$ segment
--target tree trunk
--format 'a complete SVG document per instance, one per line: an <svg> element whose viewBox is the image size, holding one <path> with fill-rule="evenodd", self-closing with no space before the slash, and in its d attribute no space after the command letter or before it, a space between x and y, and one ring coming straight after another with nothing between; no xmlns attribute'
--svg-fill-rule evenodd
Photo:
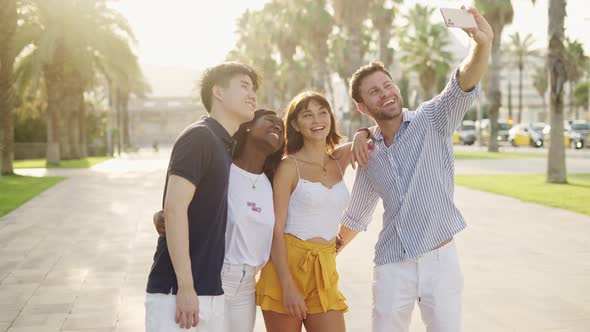
<svg viewBox="0 0 590 332"><path fill-rule="evenodd" d="M15 53L14 40L17 22L17 9L15 0L0 1L0 120L1 124L0 133L0 175L13 174L14 144L14 100L15 96L13 72L13 67L16 55Z"/></svg>
<svg viewBox="0 0 590 332"><path fill-rule="evenodd" d="M566 65L565 49L563 44L564 36L564 20L566 13L566 0L550 0L548 12L549 17L548 34L549 45L548 47L547 62L550 97L550 143L548 155L547 170L547 182L554 183L567 183L565 155L564 138L563 90L566 79Z"/></svg>
<svg viewBox="0 0 590 332"><path fill-rule="evenodd" d="M349 71L347 74L347 80L351 77L354 72L361 66L362 61L361 46L362 40L362 36L360 26L359 29L349 29L350 39L348 45L349 45L350 55ZM353 137L354 131L361 127L362 117L361 113L357 111L355 103L351 99L350 110L350 125L348 133L349 137ZM347 90L349 89L349 84L346 84Z"/></svg>
<svg viewBox="0 0 590 332"><path fill-rule="evenodd" d="M71 95L68 96L68 100L70 107L70 115L68 120L68 124L69 140L71 152L71 159L81 159L80 144L80 122L81 110L80 108L81 104L80 100L83 100L83 96L84 92L82 83L78 82L76 86L71 86Z"/></svg>
<svg viewBox="0 0 590 332"><path fill-rule="evenodd" d="M510 120L514 120L513 115L512 93L512 84L510 80L508 83L508 110L509 118ZM520 113L517 118L517 119L520 119ZM517 124L518 123L522 122L519 120L518 120Z"/></svg>
<svg viewBox="0 0 590 332"><path fill-rule="evenodd" d="M82 97L79 101L80 105L79 106L80 113L79 120L79 134L80 156L82 158L87 158L88 156L87 136L86 127L86 105L83 94Z"/></svg>
<svg viewBox="0 0 590 332"><path fill-rule="evenodd" d="M123 152L123 144L122 115L122 101L123 97L122 94L122 90L119 88L117 88L116 91L117 96L116 101L117 99L116 106L116 126L117 130L116 143L119 157L120 156L121 156Z"/></svg>
<svg viewBox="0 0 590 332"><path fill-rule="evenodd" d="M517 123L522 123L522 99L523 79L523 62L519 63L519 93L518 110Z"/></svg>
<svg viewBox="0 0 590 332"><path fill-rule="evenodd" d="M47 94L47 145L46 158L48 164L59 164L61 157L59 140L60 134L59 117L62 106L62 100L61 86L62 82L60 66L52 65L47 65L44 69L44 75Z"/></svg>
<svg viewBox="0 0 590 332"><path fill-rule="evenodd" d="M499 109L501 105L500 77L501 63L501 52L500 48L501 42L501 34L503 29L502 24L492 25L494 32L494 37L492 47L492 59L490 65L490 79L488 89L489 110L490 126L490 135L488 143L488 152L498 152L499 148L497 139L498 127Z"/></svg>
<svg viewBox="0 0 590 332"><path fill-rule="evenodd" d="M569 116L565 117L566 120L577 119L575 116L575 111L576 107L575 106L574 91L575 85L578 83L576 82L571 81L572 82L569 82L569 101L570 105L569 108Z"/></svg>
<svg viewBox="0 0 590 332"><path fill-rule="evenodd" d="M126 92L122 99L122 115L123 137L123 146L128 149L131 145L130 138L130 133L129 112L128 108L129 102L129 94L130 93Z"/></svg>
<svg viewBox="0 0 590 332"><path fill-rule="evenodd" d="M389 70L389 68L393 62L393 50L388 47L391 38L390 35L390 28L388 25L387 28L379 30L379 48L380 46L379 55L380 59L383 63L385 68Z"/></svg>

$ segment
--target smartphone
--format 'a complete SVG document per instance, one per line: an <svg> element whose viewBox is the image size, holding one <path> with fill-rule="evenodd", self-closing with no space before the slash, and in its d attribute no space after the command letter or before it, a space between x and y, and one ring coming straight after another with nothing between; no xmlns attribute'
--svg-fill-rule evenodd
<svg viewBox="0 0 590 332"><path fill-rule="evenodd" d="M476 22L472 14L465 10L452 8L440 8L441 13L447 27L466 28L476 28L477 26Z"/></svg>

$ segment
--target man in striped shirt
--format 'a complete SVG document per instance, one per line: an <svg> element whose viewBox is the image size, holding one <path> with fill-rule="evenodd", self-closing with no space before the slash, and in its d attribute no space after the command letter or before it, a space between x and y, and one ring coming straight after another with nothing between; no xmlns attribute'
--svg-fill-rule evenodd
<svg viewBox="0 0 590 332"><path fill-rule="evenodd" d="M373 289L373 331L408 331L414 303L418 302L424 322L429 332L457 332L461 330L461 316L463 279L453 239L454 235L466 227L465 221L453 202L454 179L452 133L479 94L479 82L487 68L492 45L493 32L486 20L474 9L468 9L479 27L466 31L472 39L473 46L470 54L452 75L449 83L439 95L421 105L414 113L403 108L403 100L398 87L394 84L388 71L378 62L361 67L351 78L350 91L359 111L370 116L377 124L373 138L373 147L367 164L361 162L352 192L351 202L342 219L340 232L343 248L361 231L366 230L379 197L384 201L383 225L376 247Z"/></svg>

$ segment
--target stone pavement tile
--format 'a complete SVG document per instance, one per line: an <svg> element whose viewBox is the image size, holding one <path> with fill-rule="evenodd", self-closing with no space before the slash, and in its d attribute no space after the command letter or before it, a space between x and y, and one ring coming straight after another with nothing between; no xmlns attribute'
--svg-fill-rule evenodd
<svg viewBox="0 0 590 332"><path fill-rule="evenodd" d="M2 284L3 285L28 284L35 283L39 284L43 281L47 273L47 270L33 268L35 269L21 269L13 270L7 277L3 279Z"/></svg>
<svg viewBox="0 0 590 332"><path fill-rule="evenodd" d="M64 330L89 329L87 328L113 329L115 328L117 319L116 314L109 311L105 311L101 312L73 314L70 314L67 318L62 328Z"/></svg>
<svg viewBox="0 0 590 332"><path fill-rule="evenodd" d="M8 309L0 311L0 323L4 323L8 322L9 323L13 321L19 314L20 313L20 309Z"/></svg>
<svg viewBox="0 0 590 332"><path fill-rule="evenodd" d="M73 304L71 311L74 314L81 314L86 313L90 314L94 312L101 311L107 311L113 314L117 313L119 309L121 300L119 294L111 294L105 293L100 295L79 296Z"/></svg>
<svg viewBox="0 0 590 332"><path fill-rule="evenodd" d="M6 332L8 329L10 325L10 322L0 322L0 332Z"/></svg>
<svg viewBox="0 0 590 332"><path fill-rule="evenodd" d="M29 303L22 308L22 314L31 315L39 315L62 314L67 314L70 312L71 304L68 303L64 304L31 304Z"/></svg>
<svg viewBox="0 0 590 332"><path fill-rule="evenodd" d="M33 314L25 312L21 312L18 316L13 322L11 326L16 328L41 326L51 328L55 328L60 329L69 313L63 313L55 314L57 313L47 314Z"/></svg>
<svg viewBox="0 0 590 332"><path fill-rule="evenodd" d="M88 329L83 329L67 330L63 330L60 332L112 332L116 330L113 328L90 328Z"/></svg>
<svg viewBox="0 0 590 332"><path fill-rule="evenodd" d="M29 300L28 304L35 304L33 305L42 304L70 304L74 302L77 296L77 293L57 293L53 295L33 295Z"/></svg>
<svg viewBox="0 0 590 332"><path fill-rule="evenodd" d="M0 306L7 305L16 305L22 307L31 297L35 291L39 286L38 284L6 284L2 283L4 284L0 284Z"/></svg>
<svg viewBox="0 0 590 332"><path fill-rule="evenodd" d="M11 327L6 331L9 332L59 332L60 328L59 327L37 326L29 326L25 327Z"/></svg>

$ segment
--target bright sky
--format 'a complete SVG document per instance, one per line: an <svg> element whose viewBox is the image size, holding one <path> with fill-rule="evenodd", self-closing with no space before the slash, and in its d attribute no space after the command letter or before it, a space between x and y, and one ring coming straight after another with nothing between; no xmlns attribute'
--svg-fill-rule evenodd
<svg viewBox="0 0 590 332"><path fill-rule="evenodd" d="M233 46L236 39L235 32L237 19L245 9L259 9L269 0L219 0L209 1L187 0L168 0L164 1L148 0L120 0L116 6L129 20L139 41L140 61L146 64L203 68L223 61L227 53ZM514 23L505 30L504 40L508 40L508 35L518 30L523 34L530 32L536 38L538 47L546 48L548 0L537 0L537 5L533 7L530 0L513 0L515 15ZM584 9L585 0L571 0L567 2L566 35L579 39L590 54L590 13ZM470 4L474 1L446 0L423 0L411 1L405 0L404 6L411 6L417 2L439 7L458 7L462 4ZM463 42L467 42L462 31L455 30L461 37Z"/></svg>

